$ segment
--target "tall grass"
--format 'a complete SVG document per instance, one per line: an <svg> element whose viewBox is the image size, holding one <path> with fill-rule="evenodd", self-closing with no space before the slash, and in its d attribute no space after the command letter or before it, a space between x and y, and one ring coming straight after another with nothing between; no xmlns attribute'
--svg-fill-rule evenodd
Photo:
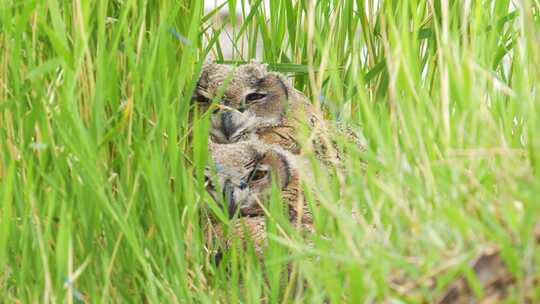
<svg viewBox="0 0 540 304"><path fill-rule="evenodd" d="M237 51L234 58L221 58L220 25L209 28L214 12L204 15L201 1L4 1L0 3L0 298L8 302L225 302L331 302L434 301L454 278L466 273L474 286L475 280L467 266L478 249L496 244L517 280L509 295L515 302L540 300L540 289L532 290L527 282L539 275L540 254L531 231L540 215L540 138L540 101L537 85L540 80L540 4L534 0L468 1L330 1L272 1L266 9L260 0L250 2L229 0L225 7L243 7L243 19L231 36ZM253 252L230 250L222 266L216 267L204 243L200 210L208 202L200 178L207 159L207 116L200 115L189 125L190 99L203 60L211 50L218 61L248 61L256 55L257 40L261 46L262 61L277 70L294 76L295 85L332 119L350 124L364 137L368 148L363 152L336 137L348 152L342 188L337 177L314 164L316 193L305 187L309 202L319 201L314 211L317 233L306 242L279 216L278 199L272 199L274 220L269 221L270 243L264 266L254 262ZM283 284L280 274L292 260L295 278ZM357 222L351 215L352 207L361 211Z"/></svg>

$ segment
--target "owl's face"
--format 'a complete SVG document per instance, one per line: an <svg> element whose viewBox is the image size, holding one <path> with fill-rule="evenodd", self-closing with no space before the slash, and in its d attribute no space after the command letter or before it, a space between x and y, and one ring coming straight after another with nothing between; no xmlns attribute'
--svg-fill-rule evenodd
<svg viewBox="0 0 540 304"><path fill-rule="evenodd" d="M235 67L219 64L208 64L204 66L193 97L202 113L207 111L214 100L217 104L212 111L210 135L215 143L232 143L246 138L259 128L273 126L280 123L287 110L288 88L286 80L277 73L268 72L265 65L252 63Z"/></svg>
<svg viewBox="0 0 540 304"><path fill-rule="evenodd" d="M207 190L216 201L224 203L230 217L237 212L243 216L263 215L263 210L260 205L264 205L270 194L273 178L277 180L278 185L282 190L288 185L291 179L291 162L288 154L279 148L267 147L257 142L249 141L243 141L238 143L228 144L211 144L210 148L215 170L207 172L206 185Z"/></svg>

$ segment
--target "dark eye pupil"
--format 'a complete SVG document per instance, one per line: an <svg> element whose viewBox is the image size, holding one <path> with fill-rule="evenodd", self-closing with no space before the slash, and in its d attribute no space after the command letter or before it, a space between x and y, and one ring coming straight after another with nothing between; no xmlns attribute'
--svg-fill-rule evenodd
<svg viewBox="0 0 540 304"><path fill-rule="evenodd" d="M206 188L206 189L211 190L214 188L212 184L212 183L211 179L207 176L205 176L205 179L204 184Z"/></svg>
<svg viewBox="0 0 540 304"><path fill-rule="evenodd" d="M259 93L258 93L251 93L246 96L246 101L248 102L258 100L263 98L267 95Z"/></svg>
<svg viewBox="0 0 540 304"><path fill-rule="evenodd" d="M198 98L196 99L198 103L207 104L211 103L211 100L208 98L204 96L200 95L196 97Z"/></svg>
<svg viewBox="0 0 540 304"><path fill-rule="evenodd" d="M259 180L265 177L266 175L266 171L261 170L257 170L254 174L252 180L255 181Z"/></svg>

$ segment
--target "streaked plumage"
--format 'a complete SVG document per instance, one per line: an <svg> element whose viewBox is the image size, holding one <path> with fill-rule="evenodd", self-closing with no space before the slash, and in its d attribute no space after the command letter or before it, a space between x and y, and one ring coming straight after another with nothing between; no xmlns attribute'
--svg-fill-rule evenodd
<svg viewBox="0 0 540 304"><path fill-rule="evenodd" d="M214 170L208 170L207 190L211 195L223 208L229 216L233 231L242 240L250 239L255 241L256 251L260 255L266 242L266 215L272 187L272 180L275 179L281 191L282 201L286 206L290 221L303 231L312 231L312 220L311 213L304 200L299 181L299 174L295 160L295 156L279 147L266 145L257 140L251 140L228 144L211 144L210 148ZM214 223L214 237L220 239L224 237L222 223ZM226 247L230 243L225 240Z"/></svg>

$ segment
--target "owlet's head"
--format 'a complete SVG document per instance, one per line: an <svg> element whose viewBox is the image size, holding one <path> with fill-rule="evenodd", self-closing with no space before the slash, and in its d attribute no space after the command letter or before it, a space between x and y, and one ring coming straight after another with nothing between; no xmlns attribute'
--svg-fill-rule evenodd
<svg viewBox="0 0 540 304"><path fill-rule="evenodd" d="M274 178L282 191L287 187L294 177L294 169L291 155L278 147L264 145L257 141L243 141L231 144L211 144L210 149L215 170L208 170L206 178L206 189L217 202L223 202L231 217L237 212L243 216L263 215L263 210L260 205L265 205L269 198Z"/></svg>
<svg viewBox="0 0 540 304"><path fill-rule="evenodd" d="M211 127L210 134L213 141L219 143L232 143L246 138L259 128L278 125L286 114L288 102L289 86L285 78L278 73L267 71L266 65L255 63L250 63L236 67L221 64L207 63L203 67L193 98L202 113L210 108L212 102L217 103L212 108Z"/></svg>

